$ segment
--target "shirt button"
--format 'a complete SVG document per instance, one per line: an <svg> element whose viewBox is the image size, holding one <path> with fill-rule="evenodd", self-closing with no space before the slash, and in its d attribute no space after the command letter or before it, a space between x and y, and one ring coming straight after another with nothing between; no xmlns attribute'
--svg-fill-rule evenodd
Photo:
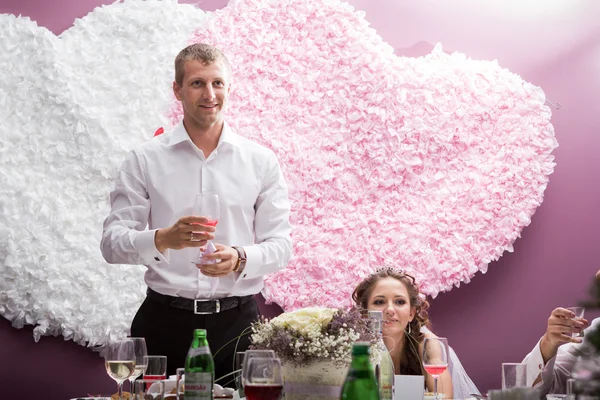
<svg viewBox="0 0 600 400"><path fill-rule="evenodd" d="M155 261L159 261L161 260L157 257L154 257Z"/></svg>
<svg viewBox="0 0 600 400"><path fill-rule="evenodd" d="M543 366L542 364L538 364L540 365L538 366L540 370L544 367Z"/></svg>
<svg viewBox="0 0 600 400"><path fill-rule="evenodd" d="M243 277L244 278L248 275L246 274L244 274Z"/></svg>

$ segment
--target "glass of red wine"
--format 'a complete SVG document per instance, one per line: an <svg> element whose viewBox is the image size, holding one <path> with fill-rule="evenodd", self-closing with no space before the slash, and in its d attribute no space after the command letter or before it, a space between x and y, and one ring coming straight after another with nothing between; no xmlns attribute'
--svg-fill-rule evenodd
<svg viewBox="0 0 600 400"><path fill-rule="evenodd" d="M209 220L202 225L205 225L216 227L220 216L220 207L218 194L211 192L206 192L202 193L198 193L195 198L193 209L193 215L205 217ZM196 264L203 264L207 262L203 260L204 253L210 251L208 250L212 246L212 241L208 241L205 247L207 248L206 252L200 251L198 259L193 262ZM202 233L202 231L193 231L192 236L196 233Z"/></svg>
<svg viewBox="0 0 600 400"><path fill-rule="evenodd" d="M423 366L426 372L434 378L434 396L436 400L438 399L438 377L447 369L448 365L449 350L448 343L446 338L425 338L423 349L423 359L422 357Z"/></svg>
<svg viewBox="0 0 600 400"><path fill-rule="evenodd" d="M278 358L253 357L248 359L243 370L244 391L247 400L281 400L283 393L283 375L281 363Z"/></svg>

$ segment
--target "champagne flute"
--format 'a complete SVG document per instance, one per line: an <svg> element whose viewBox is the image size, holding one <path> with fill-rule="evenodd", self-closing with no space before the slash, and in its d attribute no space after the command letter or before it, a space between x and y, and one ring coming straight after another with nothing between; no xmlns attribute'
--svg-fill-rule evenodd
<svg viewBox="0 0 600 400"><path fill-rule="evenodd" d="M214 226L213 227L217 225L220 215L219 199L218 194L211 192L206 192L202 193L198 193L196 196L193 209L193 215L206 217L209 221L202 225ZM203 256L206 252L199 251L198 259L193 263L198 264L203 264L207 262L203 261ZM213 246L212 241L208 241L206 245L206 249ZM194 233L202 233L200 232L192 232L192 237Z"/></svg>
<svg viewBox="0 0 600 400"><path fill-rule="evenodd" d="M141 375L145 372L147 365L146 359L147 353L147 349L145 339L142 337L134 337L132 338L127 338L132 340L134 344L134 354L135 366L134 373L128 378L130 382L130 388L132 395L134 392L134 381Z"/></svg>
<svg viewBox="0 0 600 400"><path fill-rule="evenodd" d="M434 395L436 400L438 399L438 377L448 368L448 360L449 350L448 343L446 338L425 338L423 349L423 356L422 360L425 371L433 377L434 381Z"/></svg>
<svg viewBox="0 0 600 400"><path fill-rule="evenodd" d="M123 400L122 393L122 388L123 382L129 378L134 373L135 367L135 346L133 340L129 339L124 339L108 344L105 350L105 367L108 375L118 383L118 399Z"/></svg>
<svg viewBox="0 0 600 400"><path fill-rule="evenodd" d="M283 374L280 360L277 358L254 357L249 359L243 372L244 388L245 395L247 400L280 400L283 393Z"/></svg>

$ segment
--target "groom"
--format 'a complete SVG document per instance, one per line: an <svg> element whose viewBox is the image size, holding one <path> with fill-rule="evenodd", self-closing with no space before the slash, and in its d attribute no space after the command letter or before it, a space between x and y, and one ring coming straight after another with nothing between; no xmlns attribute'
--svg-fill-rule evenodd
<svg viewBox="0 0 600 400"><path fill-rule="evenodd" d="M291 226L289 222L290 206L287 187L274 152L237 134L223 119L231 88L232 72L228 60L220 50L210 45L199 43L184 48L176 58L173 91L183 108L183 121L170 131L154 138L129 154L118 173L115 188L110 194L111 210L105 221L101 245L102 254L108 263L146 265L145 281L148 287L147 296L132 322L131 335L145 337L149 354L168 356L168 375L173 375L177 367L183 367L194 329L205 328L208 332L208 340L215 359L215 379L232 372L234 351L244 351L249 345L249 325L258 318L258 308L253 296L263 289L263 275L283 269L292 257ZM218 193L221 212L217 227L208 226L209 218L192 214L192 207L196 193ZM217 251L203 257L203 264L194 264L200 250L213 238Z"/></svg>

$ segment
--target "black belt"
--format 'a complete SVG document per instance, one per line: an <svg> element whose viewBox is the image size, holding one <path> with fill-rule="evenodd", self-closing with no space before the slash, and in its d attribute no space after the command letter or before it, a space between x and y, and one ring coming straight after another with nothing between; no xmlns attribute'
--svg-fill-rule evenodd
<svg viewBox="0 0 600 400"><path fill-rule="evenodd" d="M189 299L181 297L172 296L161 294L149 288L147 290L147 297L153 300L172 307L192 311L196 314L210 314L217 313L238 307L239 305L247 303L254 296L250 295L241 297L234 296L218 299Z"/></svg>

